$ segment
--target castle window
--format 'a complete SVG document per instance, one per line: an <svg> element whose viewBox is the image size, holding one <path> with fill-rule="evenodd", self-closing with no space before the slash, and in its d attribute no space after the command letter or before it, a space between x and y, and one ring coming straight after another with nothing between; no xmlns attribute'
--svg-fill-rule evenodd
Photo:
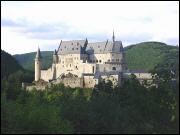
<svg viewBox="0 0 180 135"><path fill-rule="evenodd" d="M96 60L96 63L98 63L98 60Z"/></svg>
<svg viewBox="0 0 180 135"><path fill-rule="evenodd" d="M70 44L73 45L73 43Z"/></svg>
<svg viewBox="0 0 180 135"><path fill-rule="evenodd" d="M71 68L71 63L70 66Z"/></svg>
<svg viewBox="0 0 180 135"><path fill-rule="evenodd" d="M77 50L79 49L77 48L76 48Z"/></svg>
<svg viewBox="0 0 180 135"><path fill-rule="evenodd" d="M99 63L101 63L101 60L99 60Z"/></svg>
<svg viewBox="0 0 180 135"><path fill-rule="evenodd" d="M116 67L112 67L112 70L116 70Z"/></svg>
<svg viewBox="0 0 180 135"><path fill-rule="evenodd" d="M100 46L97 47L100 48Z"/></svg>
<svg viewBox="0 0 180 135"><path fill-rule="evenodd" d="M108 59L108 62L110 62L110 59Z"/></svg>
<svg viewBox="0 0 180 135"><path fill-rule="evenodd" d="M116 59L116 61L119 61L119 59Z"/></svg>
<svg viewBox="0 0 180 135"><path fill-rule="evenodd" d="M77 45L79 45L79 42L77 42Z"/></svg>

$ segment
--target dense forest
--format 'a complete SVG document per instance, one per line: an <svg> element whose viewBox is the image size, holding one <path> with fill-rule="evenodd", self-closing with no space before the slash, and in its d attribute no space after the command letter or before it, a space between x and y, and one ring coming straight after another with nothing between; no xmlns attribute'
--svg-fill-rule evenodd
<svg viewBox="0 0 180 135"><path fill-rule="evenodd" d="M14 81L15 78L19 78L17 79L19 83L25 81L25 82L29 82L29 83L33 81L34 77L34 73L32 71L24 69L18 62L16 59L6 52L2 50L1 51L1 80L6 80L10 82Z"/></svg>
<svg viewBox="0 0 180 135"><path fill-rule="evenodd" d="M176 46L167 45L167 44L159 42L144 42L137 44L126 47L125 48L125 58L128 65L128 68L134 70L142 70L149 71L154 69L157 64L164 62L164 59L169 58L167 59L172 58L172 61L176 61L178 60L179 48ZM175 55L176 55L176 57L172 57Z"/></svg>
<svg viewBox="0 0 180 135"><path fill-rule="evenodd" d="M171 57L171 55L175 53L176 55L178 52L178 47L176 46L167 45L167 44L159 42L143 42L137 44L126 46L128 47L124 47L125 57L125 59L128 65L128 68L131 70L143 70L148 71L154 69L155 66L159 63L163 61L163 60L166 56ZM34 52L32 53L30 53L18 55L14 55L15 59L20 63L22 67L29 70L34 71L34 60L36 53ZM42 65L43 69L45 69L49 68L52 64L52 58L53 52L51 51L43 51L42 54L43 59L42 60ZM173 59L173 60L177 61L177 58Z"/></svg>
<svg viewBox="0 0 180 135"><path fill-rule="evenodd" d="M31 75L24 76L25 72L17 70L11 74L6 75L6 77L1 78L1 133L94 133L142 133L179 133L179 53L173 53L170 58L168 54L150 72L153 74L153 80L150 84L145 81L141 84L132 73L131 79L125 80L124 81L122 86L113 88L111 81L107 82L102 81L92 89L63 87L65 86L62 84L49 86L43 91L38 91L35 89L31 91L27 91L21 88L21 82L25 80L32 80ZM6 69L1 69L1 73L5 71ZM9 66L12 64L8 61ZM173 60L177 58L177 61Z"/></svg>

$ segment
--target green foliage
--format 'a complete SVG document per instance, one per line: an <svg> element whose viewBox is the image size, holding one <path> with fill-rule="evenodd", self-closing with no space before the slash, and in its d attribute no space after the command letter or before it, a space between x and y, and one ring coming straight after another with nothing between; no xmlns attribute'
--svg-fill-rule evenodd
<svg viewBox="0 0 180 135"><path fill-rule="evenodd" d="M169 61L171 59L172 62L176 62L178 57L173 57L176 55L173 55L179 53L178 48L179 47L167 45L163 43L159 42L144 42L142 43L141 43L133 45L126 47L125 48L125 58L128 65L128 68L132 70L136 69L137 70L141 69L146 71L153 70L157 64L161 63L165 59Z"/></svg>
<svg viewBox="0 0 180 135"><path fill-rule="evenodd" d="M2 50L1 51L1 78L7 77L9 75L19 70L23 70L23 69L13 57L9 54Z"/></svg>
<svg viewBox="0 0 180 135"><path fill-rule="evenodd" d="M111 82L102 81L93 89L72 88L66 87L62 84L54 85L48 87L43 91L38 91L35 89L31 91L27 91L19 90L18 93L12 94L16 97L9 98L7 89L11 89L12 92L16 90L15 84L11 87L6 81L2 82L3 86L1 87L2 91L1 98L1 132L4 133L73 133L178 133L179 131L178 124L179 126L179 112L178 103L179 99L177 95L179 83L175 87L171 87L171 83L163 82L156 84L159 87L154 87L154 86L147 88L140 84L133 74L132 78L124 81L124 86L113 88Z"/></svg>
<svg viewBox="0 0 180 135"><path fill-rule="evenodd" d="M21 82L29 82L29 83L33 81L34 79L34 73L31 71L24 70L18 63L11 55L7 53L2 50L1 51L1 80L6 80L11 83L17 83L21 84Z"/></svg>
<svg viewBox="0 0 180 135"><path fill-rule="evenodd" d="M23 68L31 71L34 71L34 60L36 53L37 52L31 52L33 53L29 53L18 55L14 55L14 58L20 63ZM42 69L46 69L50 67L52 63L52 59L53 51L43 51L41 52L42 58Z"/></svg>
<svg viewBox="0 0 180 135"><path fill-rule="evenodd" d="M22 70L8 71L8 76L5 70L6 77L1 79L1 133L30 133L34 134L39 133L46 133L44 134L57 133L59 134L64 133L111 133L120 133L124 134L137 133L169 133L167 134L179 133L179 59L179 53L176 47L168 46L164 44L155 42L148 43L143 43L140 45L127 47L126 52L134 53L132 60L130 60L130 65L135 65L130 68L137 69L153 69L151 71L154 76L152 81L148 88L139 83L135 76L132 74L130 79L124 80L122 86L113 88L111 81L101 81L94 89L82 88L72 88L66 87L62 84L48 86L44 91L38 91L35 89L31 91L26 91L21 89L21 81L31 82L34 78L33 73ZM131 63L132 62L141 59L142 64L144 61L144 66L139 63ZM150 59L145 57L145 53L149 55ZM149 50L149 52L145 52L145 50ZM137 51L142 52L136 54ZM157 57L156 61L154 57ZM9 63L7 64L11 65L13 64ZM135 52L131 50L136 50Z"/></svg>

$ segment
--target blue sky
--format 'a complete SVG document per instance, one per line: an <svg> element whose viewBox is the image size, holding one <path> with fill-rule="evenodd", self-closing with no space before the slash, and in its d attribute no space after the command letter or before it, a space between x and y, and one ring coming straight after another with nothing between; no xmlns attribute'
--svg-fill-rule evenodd
<svg viewBox="0 0 180 135"><path fill-rule="evenodd" d="M116 40L121 40L124 46L128 46L128 45L146 41L158 41L173 45L179 45L179 1L170 2L172 1L160 2L117 2L92 2L88 1L84 2L75 2L70 1L66 2L1 2L1 48L11 54L18 54L32 52L37 50L38 44L42 50L53 50L58 48L58 45L61 40L70 40L83 39L87 38L90 42L111 40L113 30L114 28Z"/></svg>

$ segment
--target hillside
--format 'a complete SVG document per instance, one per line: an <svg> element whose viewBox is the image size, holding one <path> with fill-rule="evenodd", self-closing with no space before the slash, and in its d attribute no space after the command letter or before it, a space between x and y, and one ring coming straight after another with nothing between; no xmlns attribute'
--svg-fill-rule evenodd
<svg viewBox="0 0 180 135"><path fill-rule="evenodd" d="M16 59L6 52L2 50L1 51L1 78L2 78L16 72L16 71L23 70L23 69L20 65Z"/></svg>
<svg viewBox="0 0 180 135"><path fill-rule="evenodd" d="M128 66L129 69L134 70L143 70L147 71L151 70L159 63L163 61L166 57L171 59L172 54L177 53L178 53L179 56L178 47L174 46L167 45L163 43L159 42L142 42L144 43L135 44L124 48L125 50L125 58L127 62ZM34 71L34 64L35 52L31 53L30 53L19 55L14 55L14 56L25 69L28 69ZM43 59L42 64L42 68L45 69L46 69L51 66L52 60L52 56L53 52L51 51L43 51L45 52L41 52ZM173 58L171 61L177 61L178 58L176 59Z"/></svg>
<svg viewBox="0 0 180 135"><path fill-rule="evenodd" d="M141 42L143 43L136 44L126 47L125 48L125 56L127 64L129 69L135 69L133 70L139 69L147 71L151 70L158 64L163 62L161 61L166 61L163 59L171 60L172 64L174 61L174 63L178 61L179 54L178 47L174 46L167 45L163 43L159 42ZM178 57L174 57L175 54Z"/></svg>
<svg viewBox="0 0 180 135"><path fill-rule="evenodd" d="M17 54L19 55L14 55L15 59L19 61L18 62L23 66L23 68L33 71L34 71L34 60L36 53L37 52L31 52L33 53L19 54L21 55ZM42 67L43 69L47 69L52 63L52 59L53 51L43 51L41 52L42 58Z"/></svg>

